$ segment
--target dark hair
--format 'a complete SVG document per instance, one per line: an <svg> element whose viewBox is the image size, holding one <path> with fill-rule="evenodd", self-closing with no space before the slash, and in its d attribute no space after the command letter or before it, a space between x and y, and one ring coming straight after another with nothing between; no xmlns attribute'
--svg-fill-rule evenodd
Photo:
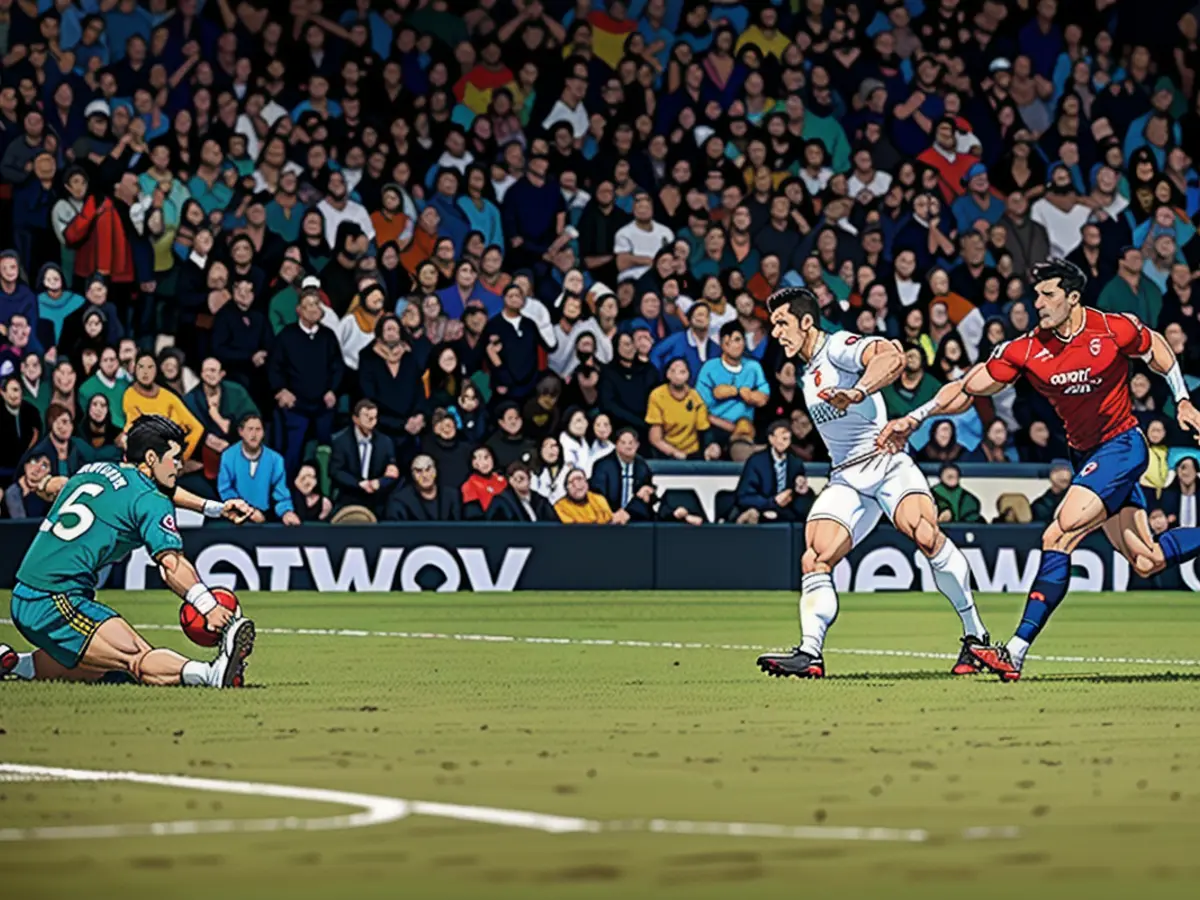
<svg viewBox="0 0 1200 900"><path fill-rule="evenodd" d="M745 336L745 330L738 321L734 319L722 325L719 332L720 341L723 342L727 338L736 334Z"/></svg>
<svg viewBox="0 0 1200 900"><path fill-rule="evenodd" d="M1035 264L1030 271L1030 281L1035 285L1041 282L1058 279L1061 287L1066 294L1077 293L1082 294L1087 284L1087 276L1078 266L1067 260L1058 257Z"/></svg>
<svg viewBox="0 0 1200 900"><path fill-rule="evenodd" d="M640 440L637 430L628 426L624 426L617 430L612 437L613 444L614 443L626 434L632 435L635 439Z"/></svg>
<svg viewBox="0 0 1200 900"><path fill-rule="evenodd" d="M238 421L235 429L239 432L249 422L253 420L259 421L260 425L265 425L264 421L261 415L256 412L251 412L242 416Z"/></svg>
<svg viewBox="0 0 1200 900"><path fill-rule="evenodd" d="M363 411L372 410L377 410L378 408L377 404L372 400L368 398L363 398L356 402L353 409L353 415L356 419Z"/></svg>
<svg viewBox="0 0 1200 900"><path fill-rule="evenodd" d="M0 379L0 391L6 390L9 384L13 382L20 384L21 381L20 376L14 373L4 377L5 378Z"/></svg>
<svg viewBox="0 0 1200 900"><path fill-rule="evenodd" d="M772 435L779 429L784 429L790 433L791 425L790 420L781 418L771 422L766 431L768 437Z"/></svg>
<svg viewBox="0 0 1200 900"><path fill-rule="evenodd" d="M71 409L63 405L56 403L50 403L46 413L46 420L47 424L52 423L63 415L68 416L73 423L75 419L75 414Z"/></svg>
<svg viewBox="0 0 1200 900"><path fill-rule="evenodd" d="M180 425L164 416L155 414L140 416L127 431L125 455L126 461L136 464L144 463L148 453L153 452L160 458L167 453L172 443L177 443L182 448L186 442L186 435Z"/></svg>
<svg viewBox="0 0 1200 900"><path fill-rule="evenodd" d="M519 472L523 472L528 475L532 476L532 470L529 464L522 460L516 460L508 465L505 472L507 478L511 479L513 475Z"/></svg>
<svg viewBox="0 0 1200 900"><path fill-rule="evenodd" d="M820 316L820 304L815 294L808 287L787 287L776 291L767 298L766 303L769 314L786 307L801 323L805 315L810 316L815 324L819 322Z"/></svg>

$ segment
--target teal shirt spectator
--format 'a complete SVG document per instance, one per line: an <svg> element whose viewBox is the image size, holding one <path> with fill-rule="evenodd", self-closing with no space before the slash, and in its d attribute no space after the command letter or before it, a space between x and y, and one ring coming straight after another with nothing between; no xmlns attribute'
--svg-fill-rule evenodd
<svg viewBox="0 0 1200 900"><path fill-rule="evenodd" d="M303 100L291 111L291 118L293 122L298 122L305 113L314 109L309 100ZM326 103L329 117L334 118L341 118L342 114L341 105L331 98L326 98Z"/></svg>
<svg viewBox="0 0 1200 900"><path fill-rule="evenodd" d="M955 200L951 207L951 211L960 232L972 230L975 222L982 219L988 222L989 226L996 224L1005 212L1004 202L993 195L989 195L989 204L987 209L982 208L972 194L968 192Z"/></svg>
<svg viewBox="0 0 1200 900"><path fill-rule="evenodd" d="M481 198L482 207L477 207L469 197L464 195L458 199L457 204L467 218L471 230L479 231L483 236L485 246L504 246L504 237L501 214L495 204L485 198Z"/></svg>
<svg viewBox="0 0 1200 900"><path fill-rule="evenodd" d="M172 178L172 187L164 199L162 208L165 225L169 228L179 227L183 206L191 196L187 188L179 180ZM140 192L144 195L151 197L159 185L158 180L149 172L144 172L138 179Z"/></svg>
<svg viewBox="0 0 1200 900"><path fill-rule="evenodd" d="M48 322L52 324L54 342L57 346L61 336L64 319L82 307L85 302L85 298L79 294L63 289L57 298L44 291L37 295L39 324Z"/></svg>
<svg viewBox="0 0 1200 900"><path fill-rule="evenodd" d="M276 200L272 200L266 206L266 226L268 230L281 236L285 242L290 244L296 242L299 238L304 209L298 204L292 208L290 218Z"/></svg>
<svg viewBox="0 0 1200 900"><path fill-rule="evenodd" d="M223 210L231 203L233 196L233 191L219 177L211 187L199 176L195 176L188 182L188 189L192 197L200 204L206 215L210 214L215 211Z"/></svg>
<svg viewBox="0 0 1200 900"><path fill-rule="evenodd" d="M850 170L850 147L845 131L840 123L834 119L816 115L809 110L805 110L802 134L803 141L814 139L821 141L830 157L830 165L835 173L844 173Z"/></svg>
<svg viewBox="0 0 1200 900"><path fill-rule="evenodd" d="M276 451L263 445L259 458L253 462L247 458L240 441L228 447L221 455L218 479L218 493L222 500L240 498L259 510L272 510L279 517L294 510L284 466L284 458Z"/></svg>
<svg viewBox="0 0 1200 900"><path fill-rule="evenodd" d="M755 360L742 357L736 369L729 368L722 356L707 360L701 368L696 387L710 414L731 422L753 418L755 409L739 397L717 400L712 392L717 385L731 385L739 390L744 387L769 395L770 389L761 365Z"/></svg>
<svg viewBox="0 0 1200 900"><path fill-rule="evenodd" d="M342 13L338 23L348 29L357 22L365 18L368 28L373 52L381 59L387 60L391 52L391 44L393 37L392 27L381 14L373 10L369 10L365 17L361 16L356 9L351 9Z"/></svg>

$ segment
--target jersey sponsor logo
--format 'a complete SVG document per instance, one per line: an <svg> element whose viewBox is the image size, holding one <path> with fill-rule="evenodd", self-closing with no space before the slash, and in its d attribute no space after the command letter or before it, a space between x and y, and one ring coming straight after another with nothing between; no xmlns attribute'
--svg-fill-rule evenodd
<svg viewBox="0 0 1200 900"><path fill-rule="evenodd" d="M1064 388L1063 395L1069 395L1088 394L1092 392L1093 388L1102 386L1103 380L1099 377L1093 377L1091 366L1085 368L1053 373L1049 379L1049 383L1053 386Z"/></svg>
<svg viewBox="0 0 1200 900"><path fill-rule="evenodd" d="M1079 477L1086 477L1095 472L1098 468L1098 462L1093 461L1086 464L1079 473Z"/></svg>
<svg viewBox="0 0 1200 900"><path fill-rule="evenodd" d="M1102 347L1102 340L1098 337L1093 337L1089 343L1089 351L1093 357L1097 357L1100 355Z"/></svg>
<svg viewBox="0 0 1200 900"><path fill-rule="evenodd" d="M171 534L178 534L178 528L173 514L167 513L162 519L160 523L161 528Z"/></svg>

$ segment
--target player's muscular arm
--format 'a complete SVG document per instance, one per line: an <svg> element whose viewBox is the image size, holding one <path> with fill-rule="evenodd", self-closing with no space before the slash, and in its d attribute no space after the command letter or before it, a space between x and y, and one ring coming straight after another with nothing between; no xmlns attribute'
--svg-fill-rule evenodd
<svg viewBox="0 0 1200 900"><path fill-rule="evenodd" d="M36 493L42 500L52 503L57 497L68 480L65 476L48 476L36 487Z"/></svg>
<svg viewBox="0 0 1200 900"><path fill-rule="evenodd" d="M219 631L225 627L233 617L233 612L215 601L209 590L200 580L192 564L177 550L166 550L156 557L162 579L169 589L186 602L190 603L205 616L208 629L212 631Z"/></svg>
<svg viewBox="0 0 1200 900"><path fill-rule="evenodd" d="M897 452L902 449L909 436L928 418L939 415L954 416L966 411L971 405L972 397L993 395L1006 387L1006 383L992 377L985 363L978 363L962 379L948 383L941 388L932 400L905 416L891 421L887 424L877 440L878 446L891 452Z"/></svg>
<svg viewBox="0 0 1200 900"><path fill-rule="evenodd" d="M1177 359L1164 337L1156 331L1150 331L1151 343L1147 361L1151 369L1166 380L1176 402L1178 423L1186 431L1191 431L1200 443L1200 412L1196 408L1190 398L1190 394Z"/></svg>
<svg viewBox="0 0 1200 900"><path fill-rule="evenodd" d="M204 499L183 488L177 488L172 499L177 507L202 514L208 518L225 518L237 524L242 524L252 517L256 510L243 500L234 498L223 502Z"/></svg>
<svg viewBox="0 0 1200 900"><path fill-rule="evenodd" d="M904 355L898 344L883 340L875 340L869 342L863 350L862 361L864 365L864 371L854 386L846 389L830 390L822 398L838 409L845 409L852 405L862 402L870 395L895 381L904 369Z"/></svg>

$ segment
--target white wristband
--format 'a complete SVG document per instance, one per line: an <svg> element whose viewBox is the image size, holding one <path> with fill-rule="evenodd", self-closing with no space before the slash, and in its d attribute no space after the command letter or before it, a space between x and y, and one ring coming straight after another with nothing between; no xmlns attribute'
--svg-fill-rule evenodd
<svg viewBox="0 0 1200 900"><path fill-rule="evenodd" d="M184 600L196 609L201 615L205 615L218 605L216 600L207 586L198 582L187 591Z"/></svg>
<svg viewBox="0 0 1200 900"><path fill-rule="evenodd" d="M1173 364L1163 376L1172 392L1174 398L1177 403L1185 399L1190 400L1190 394L1180 367L1178 360L1176 359Z"/></svg>
<svg viewBox="0 0 1200 900"><path fill-rule="evenodd" d="M925 421L937 409L937 402L936 398L927 402L921 406L908 413L907 417L912 419L919 425Z"/></svg>
<svg viewBox="0 0 1200 900"><path fill-rule="evenodd" d="M218 519L222 517L224 506L223 502L212 500L205 500L203 504L202 514L207 518L212 519Z"/></svg>

